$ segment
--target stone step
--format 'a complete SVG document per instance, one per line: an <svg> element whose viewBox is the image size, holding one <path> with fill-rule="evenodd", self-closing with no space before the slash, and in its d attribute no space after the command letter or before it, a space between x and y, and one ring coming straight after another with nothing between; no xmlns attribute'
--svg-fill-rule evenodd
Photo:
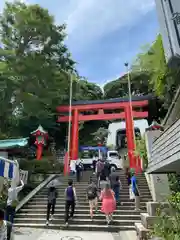
<svg viewBox="0 0 180 240"><path fill-rule="evenodd" d="M85 182L81 182L77 183L75 182L72 184L76 187L83 187L84 185L84 187L88 185L89 183L89 181ZM138 184L138 186L146 186L147 188L147 182L143 181L139 181ZM60 182L57 186L57 188L59 188L63 186L64 186L64 187L68 185L68 183ZM125 185L123 186L128 187L128 185L127 181L125 181L121 180L122 185Z"/></svg>
<svg viewBox="0 0 180 240"><path fill-rule="evenodd" d="M151 200L151 195L144 175L138 175L138 185L140 192L141 196L141 211L134 211L134 201L129 200L129 188L126 177L123 171L119 171L119 174L123 187L120 192L120 199L122 205L118 205L116 210L113 215L114 221L108 227L106 223L104 214L99 210L95 215L93 221L90 219L89 212L89 204L86 198L86 191L92 171L84 171L82 179L80 183L76 182L76 176L70 176L65 178L61 176L56 179L61 183L57 186L58 194L57 202L55 210L55 215L53 221L51 221L49 226L46 226L46 216L47 200L48 186L47 186L36 194L24 207L17 212L15 219L14 227L25 227L53 229L60 229L82 231L102 231L115 232L124 231L135 230L135 223L140 223L141 219L140 213L144 213L146 209L146 202ZM76 207L74 220L70 220L70 224L67 228L64 224L65 204L64 193L66 187L67 187L69 179L73 179L77 194L78 198L77 206ZM93 175L93 179L97 179L95 175ZM101 206L101 202L99 202L99 209Z"/></svg>
<svg viewBox="0 0 180 240"><path fill-rule="evenodd" d="M82 184L88 184L90 180L91 179L80 180L80 182L78 182L74 179L69 178L73 181L74 186L75 185ZM141 178L137 178L138 185L139 184L143 184L147 183L146 179ZM121 182L127 185L128 185L128 182L126 178L125 177L121 177L120 175L120 178ZM65 184L67 185L69 180L65 181L63 180L59 180L60 183L65 185ZM98 180L95 178L91 180L96 181Z"/></svg>
<svg viewBox="0 0 180 240"><path fill-rule="evenodd" d="M47 199L48 198L44 199L40 198L42 199L31 199L29 202L31 203L38 204L42 205L40 204L45 204L47 203ZM85 195L84 199L80 198L77 197L77 202L80 207L82 206L80 205L89 205L89 203ZM120 197L121 203L123 205L130 205L134 204L134 201L129 199L125 199L123 202ZM60 204L65 202L65 198L60 198L62 199L57 199L56 203L59 204ZM142 204L147 202L147 200L141 199L140 200L140 201ZM99 204L101 204L101 201L98 201Z"/></svg>
<svg viewBox="0 0 180 240"><path fill-rule="evenodd" d="M40 218L46 219L46 213L37 213L35 210L34 213L29 213L23 214L25 213L19 213L16 217L16 219L23 218L32 218L36 219ZM139 220L140 222L140 215L139 215L135 213L134 214L128 215L122 215L114 214L113 216L113 220L132 220ZM89 214L83 214L81 213L79 214L75 212L75 219L89 219ZM94 220L105 220L105 215L101 213L95 214L94 215ZM64 217L65 213L58 213L56 212L54 216L54 219L64 219Z"/></svg>
<svg viewBox="0 0 180 240"><path fill-rule="evenodd" d="M83 184L81 183L74 183L73 186L78 189L87 188L88 184L88 182L87 182ZM62 184L59 184L55 187L58 189L66 188L68 185L69 184L60 183ZM138 187L146 188L149 189L147 185L147 183L143 183L145 182L138 184ZM122 185L124 189L128 189L129 187L129 185L125 182L121 181ZM48 186L48 184L46 187L47 190Z"/></svg>
<svg viewBox="0 0 180 240"><path fill-rule="evenodd" d="M41 204L31 203L30 205L30 203L26 205L27 210L28 209L30 208L37 209L46 209L47 205L48 204L43 204L39 205ZM124 205L117 208L120 210L130 210L134 211L134 204L130 205ZM86 205L82 205L81 204L80 209L85 210L89 210L89 206L87 203ZM59 205L56 205L56 209L58 210L59 209L64 209L65 207L65 205L63 204ZM146 205L145 204L141 204L141 206L140 206L142 210L145 210L146 209ZM79 209L78 205L77 208L78 209Z"/></svg>
<svg viewBox="0 0 180 240"><path fill-rule="evenodd" d="M84 194L85 191L86 193L86 191L88 187L89 186L87 186L83 188L77 187L75 187L77 193L78 192L80 194ZM124 194L128 194L129 192L129 187L125 188L124 186L121 190L121 193ZM140 189L143 193L147 194L146 193L150 194L150 192L148 188L146 187L147 188L143 188L139 187L139 191ZM57 188L57 190L59 193L63 193L64 195L64 192L67 187L67 186L65 187ZM49 188L47 188L42 190L37 194L44 194L46 193L47 195L48 189Z"/></svg>
<svg viewBox="0 0 180 240"><path fill-rule="evenodd" d="M100 225L105 225L106 223L106 221L105 216L102 220L100 219L93 219L93 222L90 218L90 217L86 219L77 219L75 216L75 219L70 221L70 224L73 225L89 225L93 224ZM42 224L46 222L46 218L16 218L16 216L14 220L16 224L17 223L33 223ZM116 226L124 226L122 225L129 226L134 226L135 221L136 222L140 222L140 220L115 220L109 225ZM52 224L56 224L63 225L64 223L64 218L62 219L54 219L50 222L52 222Z"/></svg>
<svg viewBox="0 0 180 240"><path fill-rule="evenodd" d="M45 196L45 194L43 195L37 195L32 198L34 200L40 201L43 200L47 200L47 193ZM143 199L147 201L150 201L151 200L151 196L147 195L149 194L144 195L144 193L141 197L141 199ZM120 191L120 199L123 200L123 199L125 200L129 200L129 194L123 195L122 195ZM80 201L80 199L83 200L87 198L86 193L80 195L78 194L77 193L77 197ZM57 200L64 200L64 194L60 195L60 193L57 198Z"/></svg>
<svg viewBox="0 0 180 240"><path fill-rule="evenodd" d="M82 176L80 180L81 182L85 182L90 180L90 178L94 180L98 179L97 178L96 175L94 175L90 174L89 176L85 175ZM70 179L76 182L76 178L75 176L71 177L73 176L69 176L69 177L65 179L62 177L61 177L56 180L62 181L63 178L63 182L68 182ZM141 175L137 176L136 175L136 179L140 181L146 181L146 177L144 176L139 176ZM121 178L120 179L128 181L127 180L127 179L125 175L125 174L120 173L117 175Z"/></svg>
<svg viewBox="0 0 180 240"><path fill-rule="evenodd" d="M76 190L77 191L82 192L83 190L83 192L87 189L88 185L87 185L83 187L81 186L75 186ZM58 192L64 192L67 187L67 185L63 186L61 186L56 188ZM148 187L146 186L144 187L138 186L138 188L144 190L142 191L150 193L150 191ZM129 192L129 186L122 186L122 187L121 191L127 193L125 192ZM49 188L47 187L43 189L39 192L43 193L47 192Z"/></svg>
<svg viewBox="0 0 180 240"><path fill-rule="evenodd" d="M45 192L39 192L39 193L34 196L36 197L46 197L48 193L48 191L43 191ZM151 196L150 192L141 191L141 190L140 188L140 192L143 198L144 197L149 197L147 198L151 197ZM120 195L123 197L129 196L129 190L123 191L124 190L120 190ZM79 197L85 196L86 192L86 190L79 191L78 192L76 188L76 192ZM64 195L64 188L62 191L58 191L58 196L62 195L63 197Z"/></svg>
<svg viewBox="0 0 180 240"><path fill-rule="evenodd" d="M71 180L74 182L72 183L78 185L79 183L81 184L85 184L89 183L90 179L91 178L85 179L81 179L80 182L77 182L76 179L69 178L67 181L61 180L58 181L63 184L68 184L68 181ZM137 178L138 185L139 184L143 184L147 182L148 181L144 178ZM127 178L119 176L121 177L119 177L121 181L122 182L125 184L128 184ZM92 178L93 181L97 181L97 180L96 178Z"/></svg>
<svg viewBox="0 0 180 240"><path fill-rule="evenodd" d="M63 224L61 226L58 224L51 224L48 226L46 226L43 222L42 224L38 223L14 223L14 227L21 228L21 227L34 228L41 228L58 230L81 231L96 231L111 232L128 231L134 231L136 227L127 225L119 226L111 226L113 225L108 226L107 224L101 225L91 224L90 226L89 224L85 225L86 224L82 225L75 224L77 225L71 225L71 223L68 227Z"/></svg>
<svg viewBox="0 0 180 240"><path fill-rule="evenodd" d="M47 207L40 209L35 209L23 208L20 210L19 211L17 215L18 216L19 214L23 214L24 216L24 213L31 214L31 213L34 214L34 213L39 214L46 214L47 211L46 208ZM129 210L122 210L116 209L116 210L113 215L116 216L116 215L120 215L122 216L127 215L131 216L132 215L136 215L140 216L140 212ZM85 209L75 209L75 214L78 215L87 215L85 216L89 215L89 208ZM56 214L63 214L63 216L65 211L64 208L62 209L56 208L55 211ZM99 210L97 213L98 215L101 214L102 214Z"/></svg>

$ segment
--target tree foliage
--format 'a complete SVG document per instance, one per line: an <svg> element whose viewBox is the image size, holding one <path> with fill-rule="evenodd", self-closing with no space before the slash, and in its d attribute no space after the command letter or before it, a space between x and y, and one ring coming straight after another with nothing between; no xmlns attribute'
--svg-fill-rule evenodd
<svg viewBox="0 0 180 240"><path fill-rule="evenodd" d="M43 8L38 5L27 5L18 0L13 3L6 3L3 13L0 16L0 39L1 43L0 56L0 99L1 103L0 120L0 134L1 138L25 135L37 128L39 124L52 133L56 133L61 128L56 123L56 107L61 104L67 104L69 100L70 77L73 82L73 100L86 100L103 98L101 88L96 85L79 76L75 67L75 61L72 60L70 52L64 42L66 35L65 31L66 27L64 24L60 25L55 24L53 16L49 14L48 10Z"/></svg>
<svg viewBox="0 0 180 240"><path fill-rule="evenodd" d="M76 63L72 58L70 52L65 44L66 28L65 24L59 25L55 24L54 18L49 14L48 10L43 8L36 4L32 5L28 5L19 1L7 3L0 17L0 40L1 44L0 53L0 99L1 103L0 118L0 138L22 136L26 136L40 124L52 135L59 139L64 139L66 132L64 123L60 125L56 123L56 107L61 104L68 104L69 100L70 77L73 82L73 100L91 100L106 99L120 97L124 97L128 95L127 75L109 83L104 86L104 94L99 86L93 83L88 82L85 78L78 75L76 68ZM132 93L135 95L142 95L151 93L161 98L167 108L172 100L179 81L180 73L179 68L170 69L166 64L163 50L161 37L159 35L155 42L143 52L138 55L131 72ZM83 135L80 142L83 142L85 137L93 132L102 125L104 128L104 123L100 122L90 127L87 123L80 126L87 126L88 130L82 129Z"/></svg>
<svg viewBox="0 0 180 240"><path fill-rule="evenodd" d="M135 154L136 156L140 156L140 157L143 161L143 166L145 170L148 166L148 162L147 151L146 146L145 139L144 137L140 139L136 139L136 147Z"/></svg>
<svg viewBox="0 0 180 240"><path fill-rule="evenodd" d="M4 108L1 112L1 129L7 131L8 127L5 126L6 119L5 114L10 116L15 115L19 117L27 119L33 116L39 119L50 118L52 117L55 106L63 101L66 95L67 75L65 72L69 70L74 71L74 62L71 58L67 48L63 43L65 36L65 25L56 26L54 23L53 17L49 15L48 11L42 8L38 5L29 5L19 2L7 3L3 13L0 18L0 32L2 47L0 55L1 77L1 99L4 99L3 104Z"/></svg>
<svg viewBox="0 0 180 240"><path fill-rule="evenodd" d="M179 240L180 238L180 194L178 191L178 193L171 195L169 199L170 208L168 209L159 209L158 214L159 217L156 224L155 224L151 233L152 236L160 237L165 240Z"/></svg>
<svg viewBox="0 0 180 240"><path fill-rule="evenodd" d="M109 130L103 127L100 127L96 132L92 133L93 138L96 143L105 144L106 144L107 138L110 133Z"/></svg>
<svg viewBox="0 0 180 240"><path fill-rule="evenodd" d="M167 109L171 103L175 93L179 85L180 69L180 65L177 61L177 63L175 67L171 66L169 66L166 62L164 50L161 35L158 35L156 39L152 45L146 51L139 54L136 59L132 67L132 71L137 72L135 71L140 70L143 74L145 73L149 75L149 79L148 84L150 90L153 94L161 99L163 103L163 107Z"/></svg>
<svg viewBox="0 0 180 240"><path fill-rule="evenodd" d="M104 86L104 95L105 99L114 98L127 97L128 95L128 82L127 75L125 75L116 80L114 80L108 83ZM133 72L130 75L131 80L131 84L132 94L135 95L145 95L149 93L148 84L149 75L147 73Z"/></svg>
<svg viewBox="0 0 180 240"><path fill-rule="evenodd" d="M161 95L163 93L164 89L164 79L167 72L167 68L164 51L162 43L162 40L160 35L158 35L155 41L146 52L142 53L138 55L134 64L132 67L132 71L139 71L137 70L147 73L149 76L149 85L153 87L153 88L157 94L157 95Z"/></svg>
<svg viewBox="0 0 180 240"><path fill-rule="evenodd" d="M161 35L158 35L156 39L153 44L144 48L140 54L138 54L134 62L131 67L130 72L131 85L132 95L141 95L152 94L155 100L152 104L152 108L153 110L156 104L158 112L154 114L154 110L150 113L154 117L150 120L157 119L155 120L163 119L171 103L177 89L179 85L180 71L180 64L177 60L176 64L171 66L167 65L164 52ZM128 91L127 74L118 79L107 83L104 87L104 92L105 98L122 97L128 96Z"/></svg>

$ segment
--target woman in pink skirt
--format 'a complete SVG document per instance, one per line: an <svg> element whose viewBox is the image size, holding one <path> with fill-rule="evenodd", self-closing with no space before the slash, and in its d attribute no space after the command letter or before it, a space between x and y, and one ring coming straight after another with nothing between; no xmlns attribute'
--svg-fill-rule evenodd
<svg viewBox="0 0 180 240"><path fill-rule="evenodd" d="M102 204L101 211L105 214L107 223L108 225L112 220L112 215L116 208L116 201L114 196L114 192L111 189L109 184L107 183L105 186L105 187L101 192L100 200L102 200Z"/></svg>

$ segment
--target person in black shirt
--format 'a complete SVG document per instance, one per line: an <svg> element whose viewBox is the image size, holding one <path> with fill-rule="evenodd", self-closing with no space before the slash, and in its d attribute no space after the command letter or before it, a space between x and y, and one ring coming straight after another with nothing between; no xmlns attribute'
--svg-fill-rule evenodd
<svg viewBox="0 0 180 240"><path fill-rule="evenodd" d="M111 166L109 162L107 160L104 165L104 170L106 177L107 182L109 180L109 176L111 172Z"/></svg>
<svg viewBox="0 0 180 240"><path fill-rule="evenodd" d="M128 185L129 187L131 184L131 174L129 168L127 168L126 171L126 177Z"/></svg>
<svg viewBox="0 0 180 240"><path fill-rule="evenodd" d="M117 203L120 203L120 190L122 187L121 181L120 180L119 173L116 172L115 169L114 169L110 176L110 182L112 190L114 191L115 197Z"/></svg>
<svg viewBox="0 0 180 240"><path fill-rule="evenodd" d="M81 176L81 163L77 161L76 166L76 178L77 182L80 182Z"/></svg>
<svg viewBox="0 0 180 240"><path fill-rule="evenodd" d="M93 159L93 163L92 161L93 170L93 174L95 174L96 170L96 164L97 162L94 156Z"/></svg>
<svg viewBox="0 0 180 240"><path fill-rule="evenodd" d="M51 209L51 220L53 220L55 208L57 196L58 195L57 192L56 188L52 186L48 189L48 194L47 198L48 198L47 208L47 212L46 225L49 225L49 221L50 211Z"/></svg>
<svg viewBox="0 0 180 240"><path fill-rule="evenodd" d="M104 189L105 185L107 184L107 180L106 173L105 169L103 168L101 171L99 179L100 183L100 188L101 190Z"/></svg>

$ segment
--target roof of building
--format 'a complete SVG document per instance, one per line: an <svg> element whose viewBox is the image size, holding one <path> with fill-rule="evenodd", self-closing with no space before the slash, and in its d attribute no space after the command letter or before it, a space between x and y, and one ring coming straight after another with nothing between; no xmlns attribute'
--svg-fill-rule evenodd
<svg viewBox="0 0 180 240"><path fill-rule="evenodd" d="M73 106L78 105L96 104L112 103L127 102L129 101L129 97L124 97L122 98L114 98L106 100L85 100L73 101L72 104ZM133 96L132 94L132 101L138 101L149 100L153 98L153 96L151 95L137 96Z"/></svg>
<svg viewBox="0 0 180 240"><path fill-rule="evenodd" d="M22 138L20 139L12 139L0 140L0 149L9 149L16 148L25 147L28 143L28 138Z"/></svg>

